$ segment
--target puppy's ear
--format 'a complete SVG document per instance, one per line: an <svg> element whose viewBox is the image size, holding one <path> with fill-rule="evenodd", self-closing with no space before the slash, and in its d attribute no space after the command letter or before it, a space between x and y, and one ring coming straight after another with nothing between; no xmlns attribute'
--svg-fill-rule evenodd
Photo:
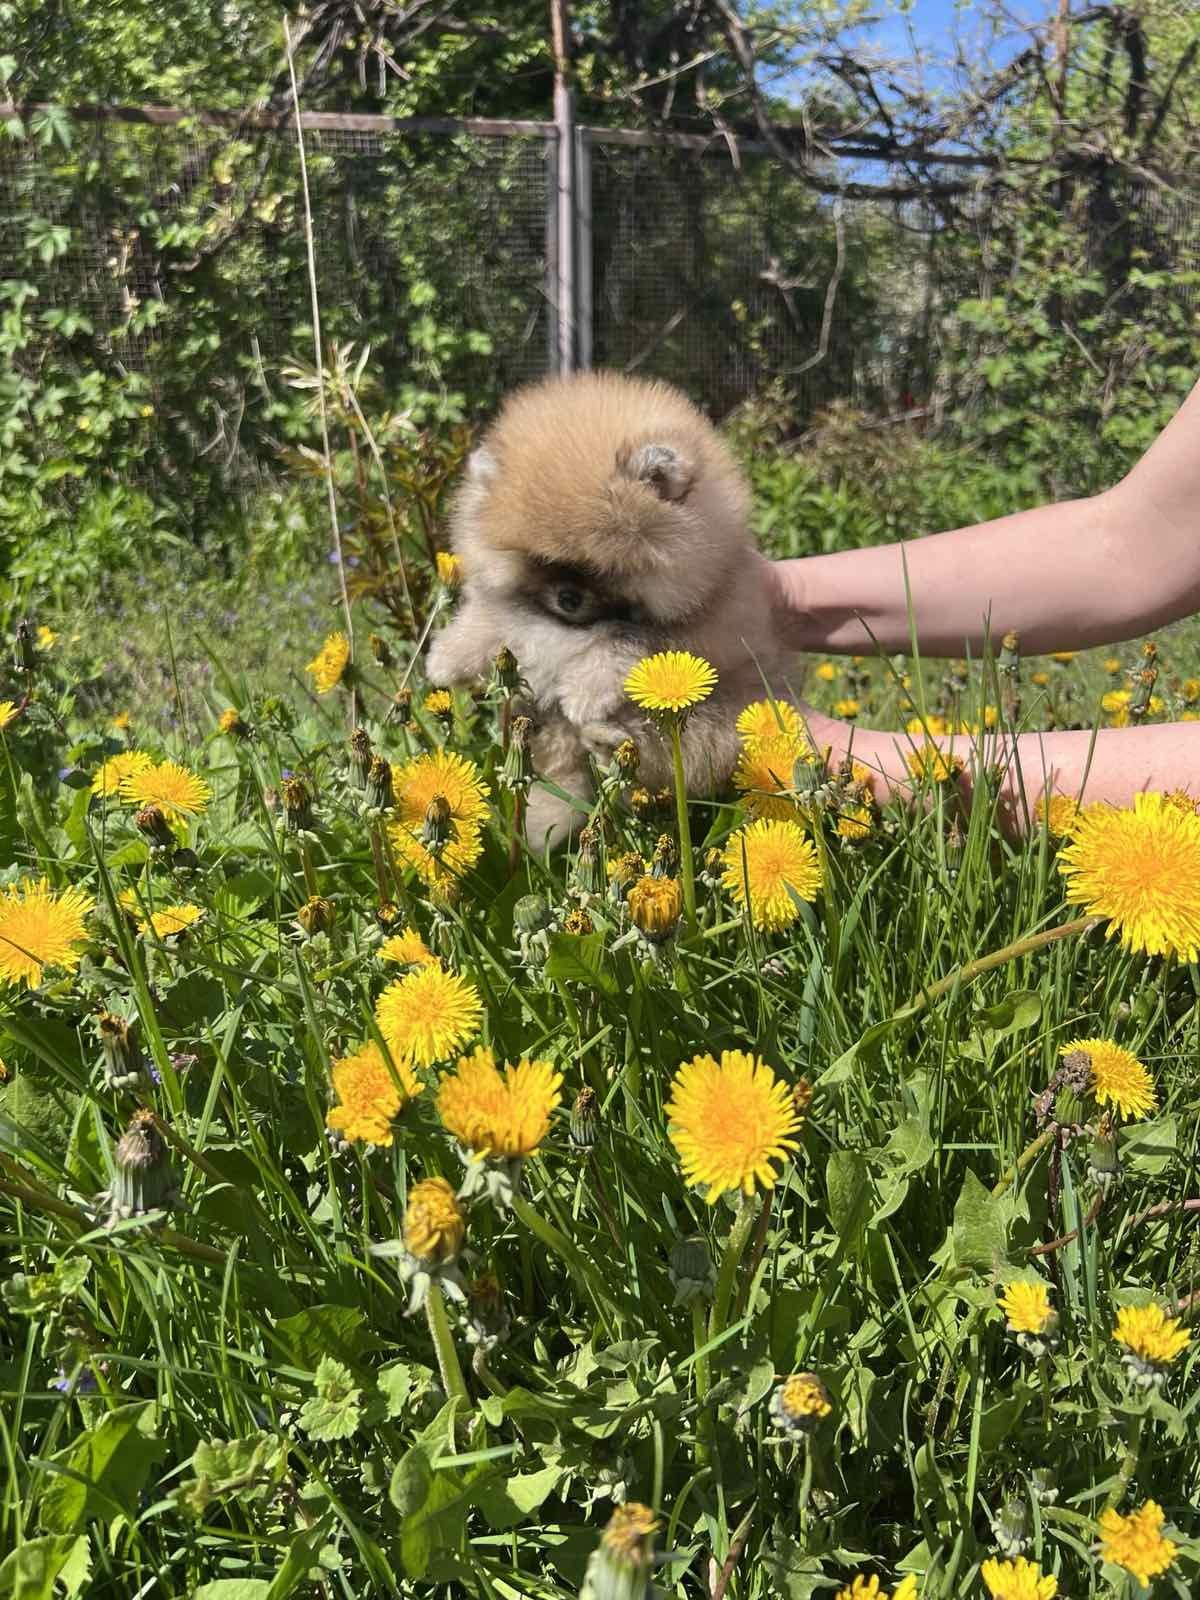
<svg viewBox="0 0 1200 1600"><path fill-rule="evenodd" d="M696 477L696 466L681 450L667 443L647 443L635 446L625 444L617 451L616 464L620 476L648 485L665 502L682 502L693 487Z"/></svg>

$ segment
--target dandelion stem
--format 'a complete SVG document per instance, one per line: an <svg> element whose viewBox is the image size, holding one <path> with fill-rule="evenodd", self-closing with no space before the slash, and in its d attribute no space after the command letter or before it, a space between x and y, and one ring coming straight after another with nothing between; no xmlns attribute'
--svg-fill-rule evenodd
<svg viewBox="0 0 1200 1600"><path fill-rule="evenodd" d="M680 729L676 718L670 723L670 733L680 853L681 876L686 917L689 935L696 932L696 906L693 853L688 814L687 792L683 761Z"/></svg>
<svg viewBox="0 0 1200 1600"><path fill-rule="evenodd" d="M1092 916L1084 916L1062 925L1025 937L966 964L926 987L910 1001L901 1014L905 1016L924 1009L955 987L963 987L985 973L1061 940L1085 932L1099 920Z"/></svg>
<svg viewBox="0 0 1200 1600"><path fill-rule="evenodd" d="M470 1410L471 1402L452 1337L440 1285L436 1281L430 1283L425 1303L428 1324L433 1342L444 1389L448 1397L462 1402L465 1409Z"/></svg>
<svg viewBox="0 0 1200 1600"><path fill-rule="evenodd" d="M1002 1176L992 1189L991 1196L997 1199L1013 1183L1020 1174L1054 1138L1056 1129L1051 1125L1038 1134L1018 1156L1013 1164Z"/></svg>
<svg viewBox="0 0 1200 1600"><path fill-rule="evenodd" d="M738 1214L731 1228L722 1258L709 1325L709 1342L716 1340L725 1329L732 1296L735 1275L749 1241L758 1210L758 1202L756 1196L743 1196Z"/></svg>

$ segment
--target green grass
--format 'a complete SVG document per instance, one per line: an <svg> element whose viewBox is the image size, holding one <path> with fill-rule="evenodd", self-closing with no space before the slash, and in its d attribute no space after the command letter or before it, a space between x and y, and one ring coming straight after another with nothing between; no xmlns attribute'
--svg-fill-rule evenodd
<svg viewBox="0 0 1200 1600"><path fill-rule="evenodd" d="M1120 1593L1121 1574L1094 1554L1099 1512L1160 1502L1179 1552L1154 1593L1192 1594L1200 1568L1194 1345L1148 1390L1133 1385L1110 1334L1118 1307L1152 1300L1190 1317L1196 1288L1198 1044L1197 970L1127 953L1100 931L1021 945L1070 921L1051 839L1007 843L993 826L985 785L958 846L947 794L886 811L860 846L818 828L826 887L783 934L756 931L707 872L698 880L698 931L653 958L629 932L626 906L570 854L508 870L513 800L497 787L496 707L460 695L452 729L389 715L398 677L371 666L359 688L360 716L377 748L398 763L441 741L478 762L492 795L482 854L453 907L436 906L411 876L394 883L346 764L347 695L310 696L301 672L333 614L282 589L221 633L217 583L188 619L170 591L132 627L90 618L69 626L30 680L30 707L5 733L0 819L9 878L82 885L97 902L79 967L3 990L0 1221L8 1264L0 1314L0 1595L238 1599L441 1592L547 1600L576 1593L616 1501L643 1501L657 1513L655 1583L678 1596L833 1596L857 1574L918 1574L923 1598L980 1595L998 1518L1069 1597ZM330 1063L373 1036L373 1003L398 971L378 958L382 897L479 991L482 1039L503 1059L545 1058L563 1075L563 1106L517 1179L517 1205L470 1199L463 1279L494 1275L500 1296L413 1315L394 1254L411 1185L464 1167L427 1091L403 1110L386 1149L330 1141ZM677 1067L699 1053L742 1049L814 1092L802 1138L760 1211L717 1202L685 1184L663 1112ZM1158 1092L1156 1113L1118 1129L1118 1178L1097 1209L1089 1131L1066 1144L1055 1181L1033 1106L1068 1040L1113 1037L1147 1064ZM123 743L106 725L116 709L132 712L131 743L203 772L214 796L186 831L190 856L151 855L126 806L73 786ZM182 1196L172 1213L104 1226L118 1140L139 1103L162 1118ZM997 1290L1036 1274L1061 1316L1058 1347L1038 1360L1006 1331ZM147 1069L131 1088L108 1088L95 1019L102 1010L136 1020ZM806 1438L781 1434L770 1405L782 1379L818 1373L833 1409ZM1056 720L1090 722L1104 674L1091 660L1048 669ZM131 889L144 908L193 903L204 918L181 939L140 932L116 904ZM674 812L641 821L606 805L607 855L651 851ZM302 773L316 799L312 834L288 833L277 804L286 773ZM698 863L743 820L732 804L692 804ZM866 663L863 720L902 717L881 663ZM1189 634L1164 642L1164 685L1200 671ZM315 890L335 908L332 929L305 938L295 916ZM569 1110L584 1088L598 1107L591 1149L571 1140ZM518 899L539 893L555 920L542 934L513 923ZM216 714L233 703L255 728L250 742L217 733ZM690 1303L673 1250L702 1240ZM1016 944L1012 958L972 978L972 962ZM586 908L592 932L563 931L569 909ZM931 708L943 672L926 666ZM849 685L818 683L826 705Z"/></svg>

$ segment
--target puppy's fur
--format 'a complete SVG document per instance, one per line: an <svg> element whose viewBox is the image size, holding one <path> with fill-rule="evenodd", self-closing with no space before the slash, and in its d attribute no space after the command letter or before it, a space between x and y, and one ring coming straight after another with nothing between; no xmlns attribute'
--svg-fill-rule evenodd
<svg viewBox="0 0 1200 1600"><path fill-rule="evenodd" d="M643 656L666 649L688 649L711 661L720 676L717 690L689 719L684 737L685 770L690 791L705 794L727 780L737 756L735 715L762 692L763 677L776 686L791 659L775 625L765 570L748 531L749 493L743 476L719 435L683 394L671 386L602 372L542 382L512 395L472 456L452 512L452 543L465 568L464 589L455 618L434 638L427 666L433 682L448 685L486 679L499 648L509 646L530 689L535 772L579 799L575 808L542 789L531 793L526 832L532 845L557 842L582 821L591 798L588 754L605 764L619 741L632 736L642 752L641 780L652 789L670 784L670 749L622 690L627 673Z"/></svg>

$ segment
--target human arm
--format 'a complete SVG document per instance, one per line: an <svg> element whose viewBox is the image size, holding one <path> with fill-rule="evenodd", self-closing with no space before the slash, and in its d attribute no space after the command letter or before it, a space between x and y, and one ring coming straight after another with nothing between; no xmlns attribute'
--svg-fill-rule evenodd
<svg viewBox="0 0 1200 1600"><path fill-rule="evenodd" d="M996 645L1005 631L1018 631L1024 653L1087 647L1133 637L1200 610L1200 387L1198 383L1173 419L1125 479L1101 495L1031 509L982 524L895 544L772 563L773 590L788 641L797 651L901 653L910 649L910 615L920 650L930 656L980 653L987 628Z"/></svg>
<svg viewBox="0 0 1200 1600"><path fill-rule="evenodd" d="M1114 729L1029 732L1014 736L1001 733L985 735L984 758L1000 769L999 817L1006 830L1017 835L1037 826L1033 810L1042 794L1069 796L1085 804L1101 802L1128 807L1137 792L1187 790L1195 794L1200 773L1200 722L1180 722ZM904 758L927 741L903 732L867 729L851 725L804 707L805 722L814 745L830 750L829 763L834 770L847 753L871 770L874 793L880 801L913 794L916 786ZM976 741L965 737L928 741L961 756L969 769ZM959 784L969 787L969 773L964 771Z"/></svg>

